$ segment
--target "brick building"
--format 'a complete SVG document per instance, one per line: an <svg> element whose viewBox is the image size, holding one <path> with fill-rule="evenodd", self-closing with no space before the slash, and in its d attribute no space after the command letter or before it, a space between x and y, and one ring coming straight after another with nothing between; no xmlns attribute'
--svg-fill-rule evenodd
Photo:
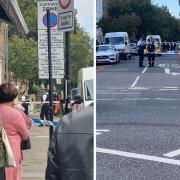
<svg viewBox="0 0 180 180"><path fill-rule="evenodd" d="M25 36L28 32L28 28L23 17L19 7L18 4L17 0L0 0L0 84L6 81L8 81L8 24L13 24L16 28L20 35Z"/></svg>

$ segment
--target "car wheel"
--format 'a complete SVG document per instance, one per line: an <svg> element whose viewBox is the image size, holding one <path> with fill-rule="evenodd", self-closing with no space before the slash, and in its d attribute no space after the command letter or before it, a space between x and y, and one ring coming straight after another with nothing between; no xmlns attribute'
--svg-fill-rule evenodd
<svg viewBox="0 0 180 180"><path fill-rule="evenodd" d="M117 54L116 57L116 65L119 61L118 55Z"/></svg>
<svg viewBox="0 0 180 180"><path fill-rule="evenodd" d="M128 59L128 55L126 54L125 53L124 60L127 60Z"/></svg>
<svg viewBox="0 0 180 180"><path fill-rule="evenodd" d="M128 59L130 60L132 58L131 54L129 54Z"/></svg>

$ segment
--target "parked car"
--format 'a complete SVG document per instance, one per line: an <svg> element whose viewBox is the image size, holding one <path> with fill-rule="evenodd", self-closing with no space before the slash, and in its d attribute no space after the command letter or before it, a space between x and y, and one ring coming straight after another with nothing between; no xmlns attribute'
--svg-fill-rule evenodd
<svg viewBox="0 0 180 180"><path fill-rule="evenodd" d="M130 48L131 54L137 56L138 55L137 48L137 44L135 43L130 43Z"/></svg>
<svg viewBox="0 0 180 180"><path fill-rule="evenodd" d="M118 51L116 51L114 47L111 45L100 45L96 47L96 61L97 65L99 63L117 63L119 60L118 55Z"/></svg>

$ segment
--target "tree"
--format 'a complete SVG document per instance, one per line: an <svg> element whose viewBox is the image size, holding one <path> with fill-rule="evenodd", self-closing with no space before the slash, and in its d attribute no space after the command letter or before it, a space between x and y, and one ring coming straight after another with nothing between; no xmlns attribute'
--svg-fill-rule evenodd
<svg viewBox="0 0 180 180"><path fill-rule="evenodd" d="M27 39L20 38L16 35L13 35L10 40L9 47L9 67L10 69L13 73L15 78L25 83L30 82L32 81L37 83L38 75L38 69L37 50L37 44L35 40L31 38Z"/></svg>
<svg viewBox="0 0 180 180"><path fill-rule="evenodd" d="M160 34L162 38L162 39L171 40L179 39L180 30L179 27L179 20L178 20L174 17L172 17L167 7L165 6L159 7L155 5L152 5L150 0L111 0L109 6L108 12L109 16L108 18L104 18L96 25L102 29L103 33L115 31L125 31L131 34L134 33L137 35Z"/></svg>
<svg viewBox="0 0 180 180"><path fill-rule="evenodd" d="M77 84L78 73L81 67L82 68L92 66L93 66L93 56L92 41L88 35L82 28L77 28L79 29L71 33L71 72L72 76L71 77L71 81L73 86L76 86Z"/></svg>

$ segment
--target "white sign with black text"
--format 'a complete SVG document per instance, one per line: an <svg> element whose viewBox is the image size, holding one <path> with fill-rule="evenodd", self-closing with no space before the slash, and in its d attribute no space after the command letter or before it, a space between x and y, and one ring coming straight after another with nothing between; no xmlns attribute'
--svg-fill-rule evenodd
<svg viewBox="0 0 180 180"><path fill-rule="evenodd" d="M58 5L56 0L52 1L44 1L38 2L38 49L39 69L39 78L42 79L49 79L49 75L48 68L49 67L48 62L48 43L47 38L48 40L47 33L47 8L51 9L50 10L50 17L51 37L51 47L52 67L52 78L55 79L59 79L64 78L64 58L63 37L63 33L58 30L58 18L57 7Z"/></svg>
<svg viewBox="0 0 180 180"><path fill-rule="evenodd" d="M68 31L72 31L74 28L74 0L58 0L58 27L60 31L64 32Z"/></svg>

